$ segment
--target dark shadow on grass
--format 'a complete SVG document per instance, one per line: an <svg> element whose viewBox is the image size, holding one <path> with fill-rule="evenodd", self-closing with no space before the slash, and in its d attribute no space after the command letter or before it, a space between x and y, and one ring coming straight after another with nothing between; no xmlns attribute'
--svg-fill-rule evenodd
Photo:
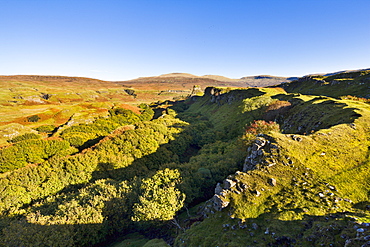
<svg viewBox="0 0 370 247"><path fill-rule="evenodd" d="M362 116L356 110L356 108L349 108L347 104L335 101L323 96L319 96L309 101L305 101L295 98L295 95L278 95L273 98L281 100L286 100L292 103L292 106L282 114L276 117L276 121L279 123L283 133L292 134L309 134L341 124L353 124L355 120ZM318 103L317 101L323 101Z"/></svg>

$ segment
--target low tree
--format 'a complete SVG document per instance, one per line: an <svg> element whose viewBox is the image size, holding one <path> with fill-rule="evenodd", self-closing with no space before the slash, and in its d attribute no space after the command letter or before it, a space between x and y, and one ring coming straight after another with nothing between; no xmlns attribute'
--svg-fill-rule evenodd
<svg viewBox="0 0 370 247"><path fill-rule="evenodd" d="M167 168L164 170L159 170L153 177L142 180L141 189L142 193L139 197L139 202L134 204L132 221L166 221L174 219L176 212L182 208L185 200L185 195L176 188L176 186L180 181L180 174L178 170L172 170Z"/></svg>

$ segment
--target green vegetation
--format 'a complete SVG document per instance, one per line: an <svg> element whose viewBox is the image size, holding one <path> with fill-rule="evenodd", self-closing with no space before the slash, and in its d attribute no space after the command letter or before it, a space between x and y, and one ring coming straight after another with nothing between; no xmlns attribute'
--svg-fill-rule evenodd
<svg viewBox="0 0 370 247"><path fill-rule="evenodd" d="M322 95L339 98L339 97L348 95L355 96L362 98L369 98L369 89L368 84L370 80L370 70L362 70L364 71L341 73L329 76L309 76L299 80L284 84L284 88L287 92L292 93L297 93L315 95Z"/></svg>
<svg viewBox="0 0 370 247"><path fill-rule="evenodd" d="M247 89L207 88L203 96L196 96L183 101L168 101L139 105L131 110L118 104L105 108L102 114L85 119L88 113L78 114L74 104L73 114L64 112L69 117L68 124L56 124L44 115L37 113L40 118L29 127L21 131L2 129L6 141L0 152L0 246L169 246L274 246L360 246L365 244L370 227L370 177L369 173L370 119L370 107L366 99L359 99L360 95L332 98L325 94L311 95L288 93L280 88L251 88ZM360 82L369 74L363 71L313 79ZM293 82L289 87L303 88L311 81ZM332 86L331 97L342 95L334 85L325 84L322 88ZM89 105L95 115L97 105ZM55 111L54 117L62 113ZM88 109L80 105L82 111Z"/></svg>
<svg viewBox="0 0 370 247"><path fill-rule="evenodd" d="M34 133L25 133L25 134L17 136L17 137L12 138L9 142L14 143L27 140L32 139L37 139L41 138L41 136Z"/></svg>

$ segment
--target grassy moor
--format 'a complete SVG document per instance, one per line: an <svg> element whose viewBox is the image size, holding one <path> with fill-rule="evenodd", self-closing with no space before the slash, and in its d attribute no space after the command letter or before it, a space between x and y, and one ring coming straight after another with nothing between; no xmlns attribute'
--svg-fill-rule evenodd
<svg viewBox="0 0 370 247"><path fill-rule="evenodd" d="M107 246L111 247L166 246L186 247L197 246L370 246L370 69L294 78L276 77L266 75L233 79L215 75L199 76L181 73L175 73L126 81L107 81L78 77L46 76L0 76L0 246L8 247L33 246Z"/></svg>

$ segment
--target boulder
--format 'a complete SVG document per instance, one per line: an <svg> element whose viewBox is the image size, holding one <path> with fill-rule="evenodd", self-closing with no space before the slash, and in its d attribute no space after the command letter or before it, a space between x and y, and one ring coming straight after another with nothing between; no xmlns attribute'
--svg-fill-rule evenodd
<svg viewBox="0 0 370 247"><path fill-rule="evenodd" d="M223 190L220 184L221 183L217 183L216 187L215 188L215 193L216 195L220 195L221 191Z"/></svg>
<svg viewBox="0 0 370 247"><path fill-rule="evenodd" d="M228 179L225 179L223 183L223 187L227 190L228 190L235 186L236 184L236 182L232 180Z"/></svg>
<svg viewBox="0 0 370 247"><path fill-rule="evenodd" d="M272 178L270 178L269 181L268 181L271 186L276 186L276 179Z"/></svg>
<svg viewBox="0 0 370 247"><path fill-rule="evenodd" d="M214 195L213 198L213 206L215 210L220 211L224 208L228 206L229 205L229 201L225 198L221 196L217 195Z"/></svg>
<svg viewBox="0 0 370 247"><path fill-rule="evenodd" d="M257 197L261 195L261 193L257 190L254 191L254 192Z"/></svg>

